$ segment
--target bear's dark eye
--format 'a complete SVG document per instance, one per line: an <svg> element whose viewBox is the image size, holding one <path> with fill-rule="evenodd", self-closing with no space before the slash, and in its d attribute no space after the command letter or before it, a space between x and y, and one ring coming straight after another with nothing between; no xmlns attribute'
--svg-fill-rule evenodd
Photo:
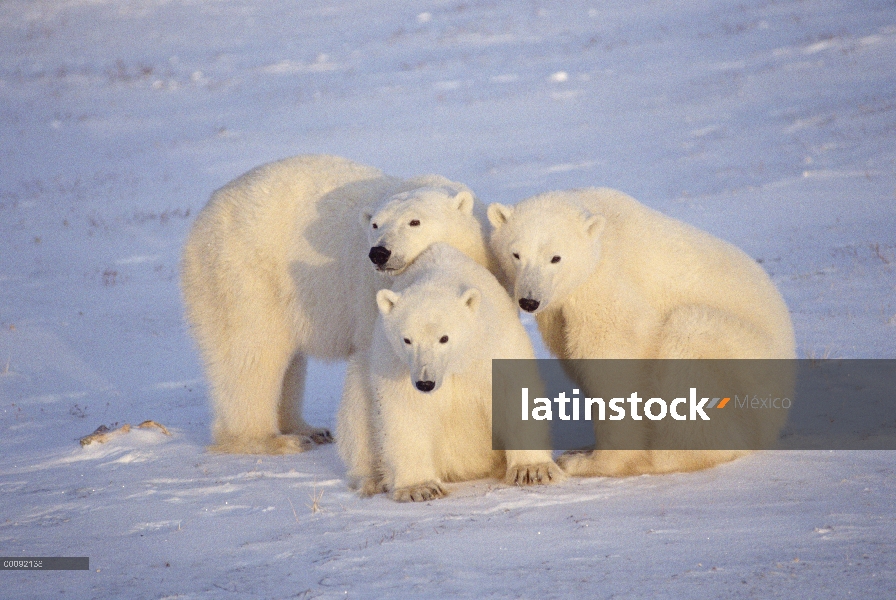
<svg viewBox="0 0 896 600"><path fill-rule="evenodd" d="M442 344L444 344L448 342L449 341L449 337L447 335L443 335L440 339L439 342Z"/></svg>
<svg viewBox="0 0 896 600"><path fill-rule="evenodd" d="M557 263L561 261L561 257L558 255L552 256L551 263Z"/></svg>
<svg viewBox="0 0 896 600"><path fill-rule="evenodd" d="M374 229L378 229L378 227L377 223L372 223L372 228Z"/></svg>
<svg viewBox="0 0 896 600"><path fill-rule="evenodd" d="M519 254L514 252L515 253L512 253L513 258L514 258L518 260L520 258Z"/></svg>
<svg viewBox="0 0 896 600"><path fill-rule="evenodd" d="M418 219L414 219L409 222L409 225L412 227L416 227L420 225L420 221Z"/></svg>
<svg viewBox="0 0 896 600"><path fill-rule="evenodd" d="M404 338L403 340L405 344L409 345L411 344L411 340L408 338Z"/></svg>

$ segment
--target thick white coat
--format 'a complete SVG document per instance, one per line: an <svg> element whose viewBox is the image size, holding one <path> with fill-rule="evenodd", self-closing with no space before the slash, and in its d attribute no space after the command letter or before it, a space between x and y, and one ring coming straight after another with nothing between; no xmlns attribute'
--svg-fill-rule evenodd
<svg viewBox="0 0 896 600"><path fill-rule="evenodd" d="M328 430L311 427L302 418L301 407L308 356L327 360L344 359L369 344L376 313L374 294L390 283L389 277L376 270L368 255L372 246L388 247L392 254L382 268L385 273L399 273L435 240L451 243L484 265L489 261L483 230L484 216L474 212L476 201L469 189L435 174L405 180L388 176L375 169L333 156L306 154L257 167L215 192L196 220L183 250L182 285L187 317L202 355L211 389L214 449L229 452L272 453L297 452L309 446L309 437L320 442L331 440Z"/></svg>
<svg viewBox="0 0 896 600"><path fill-rule="evenodd" d="M337 424L337 445L347 465L351 484L366 495L388 490L399 501L434 499L446 493L442 482L497 476L515 484L550 483L564 477L547 450L525 451L492 451L492 358L534 358L532 346L510 297L490 272L447 244L435 244L419 256L412 266L396 278L393 288L376 294L380 313L370 349L352 359L344 397ZM547 436L546 429L535 433ZM362 361L363 368L352 369Z"/></svg>
<svg viewBox="0 0 896 600"><path fill-rule="evenodd" d="M512 286L514 299L524 309L534 313L546 345L558 358L690 358L795 358L794 332L786 305L765 271L740 249L709 234L660 213L615 190L602 188L552 192L528 198L513 207L496 204L489 206L488 215L493 228L489 244ZM558 461L570 473L578 475L623 475L700 469L738 457L741 451L598 451L588 454L567 454ZM780 423L746 423L742 427L766 427L770 430L757 433L764 439L773 438ZM645 429L641 433L646 448L661 431ZM588 381L576 381L588 390Z"/></svg>

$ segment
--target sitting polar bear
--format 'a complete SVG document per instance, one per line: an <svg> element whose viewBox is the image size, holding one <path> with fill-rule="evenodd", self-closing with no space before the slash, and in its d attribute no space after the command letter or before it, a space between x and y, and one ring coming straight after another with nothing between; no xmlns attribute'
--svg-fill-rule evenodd
<svg viewBox="0 0 896 600"><path fill-rule="evenodd" d="M447 244L435 244L421 254L405 273L397 277L394 287L377 292L376 301L380 314L368 354L370 394L359 379L348 379L337 422L337 447L348 468L349 481L365 495L389 490L397 501L423 501L445 496L443 482L498 476L512 484L553 483L565 477L546 450L524 451L492 451L492 358L535 358L531 343L506 292L490 272ZM527 435L548 435L546 430L522 432Z"/></svg>
<svg viewBox="0 0 896 600"><path fill-rule="evenodd" d="M329 360L342 359L368 346L376 317L375 292L390 283L385 274L398 274L434 241L448 242L484 266L490 263L484 235L484 209L474 213L476 202L469 189L435 174L405 180L388 176L375 169L333 156L306 155L259 166L216 191L195 222L183 249L182 285L187 317L202 354L212 392L214 451L256 453L297 453L310 445L309 437L318 442L332 441L327 430L313 428L302 419L301 407L308 356Z"/></svg>
<svg viewBox="0 0 896 600"><path fill-rule="evenodd" d="M704 232L648 208L623 193L608 189L584 189L546 193L525 200L513 207L493 203L487 210L493 229L489 244L512 285L514 298L522 309L534 314L547 348L561 359L604 358L714 358L795 359L794 333L787 307L767 274L741 250ZM569 474L610 476L695 470L738 458L746 452L734 450L676 451L621 451L599 449L591 453L568 453L557 461ZM592 386L581 374L576 382L586 389ZM650 430L641 431L649 449ZM778 432L761 432L766 438ZM637 427L651 427L646 420ZM773 430L781 423L769 423Z"/></svg>

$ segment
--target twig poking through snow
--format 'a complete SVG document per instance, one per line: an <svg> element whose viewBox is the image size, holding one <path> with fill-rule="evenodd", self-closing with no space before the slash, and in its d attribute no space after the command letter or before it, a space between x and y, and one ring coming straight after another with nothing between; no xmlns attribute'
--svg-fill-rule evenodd
<svg viewBox="0 0 896 600"><path fill-rule="evenodd" d="M292 511L294 515L294 518L297 524L299 523L299 520L293 504L288 495L287 499L290 504Z"/></svg>
<svg viewBox="0 0 896 600"><path fill-rule="evenodd" d="M312 514L316 514L322 510L319 503L322 498L324 491L322 490L318 493L315 488L312 493L308 495L312 502L309 506L311 510Z"/></svg>

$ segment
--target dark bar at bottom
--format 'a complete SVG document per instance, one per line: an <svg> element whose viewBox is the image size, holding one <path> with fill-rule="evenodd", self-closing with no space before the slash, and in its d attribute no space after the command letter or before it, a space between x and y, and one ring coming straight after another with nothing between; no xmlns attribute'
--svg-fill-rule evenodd
<svg viewBox="0 0 896 600"><path fill-rule="evenodd" d="M89 570L89 557L0 557L0 570Z"/></svg>

